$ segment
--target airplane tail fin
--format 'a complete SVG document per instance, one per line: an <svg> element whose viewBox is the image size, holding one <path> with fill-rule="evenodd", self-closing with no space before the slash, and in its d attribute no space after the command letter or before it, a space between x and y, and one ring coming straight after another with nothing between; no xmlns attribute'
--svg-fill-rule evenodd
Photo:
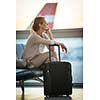
<svg viewBox="0 0 100 100"><path fill-rule="evenodd" d="M52 28L53 28L54 20L56 11L57 3L49 3L45 4L45 5L42 9L37 16L44 16L47 22L49 27ZM32 21L29 26L28 25L27 30L31 29L32 23Z"/></svg>

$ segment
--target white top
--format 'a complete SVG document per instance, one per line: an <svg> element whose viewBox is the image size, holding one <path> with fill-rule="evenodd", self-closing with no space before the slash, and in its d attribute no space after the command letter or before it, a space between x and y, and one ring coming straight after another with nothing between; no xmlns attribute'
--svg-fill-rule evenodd
<svg viewBox="0 0 100 100"><path fill-rule="evenodd" d="M43 38L38 35L38 34L34 32L30 34L28 38L24 52L24 59L28 59L27 60L34 58L37 54L38 55L43 52L45 45L53 44L56 42L54 40L50 40L50 39L45 32L44 34L43 32Z"/></svg>

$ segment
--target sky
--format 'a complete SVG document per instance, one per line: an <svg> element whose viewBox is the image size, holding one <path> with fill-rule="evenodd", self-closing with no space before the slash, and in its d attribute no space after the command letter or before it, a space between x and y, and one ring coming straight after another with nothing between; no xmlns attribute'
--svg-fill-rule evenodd
<svg viewBox="0 0 100 100"><path fill-rule="evenodd" d="M25 30L31 22L36 16L46 3L54 3L54 2L58 3L56 11L55 19L54 23L54 27L52 28L57 29L62 29L77 28L82 28L83 26L83 9L82 4L83 6L82 2L83 4L82 0L16 0L16 30Z"/></svg>

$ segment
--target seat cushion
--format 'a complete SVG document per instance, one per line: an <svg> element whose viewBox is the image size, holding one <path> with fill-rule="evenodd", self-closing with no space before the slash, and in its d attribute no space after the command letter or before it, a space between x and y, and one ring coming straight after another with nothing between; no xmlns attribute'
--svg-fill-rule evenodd
<svg viewBox="0 0 100 100"><path fill-rule="evenodd" d="M24 44L16 44L16 55L18 59L22 59L23 58L24 48Z"/></svg>
<svg viewBox="0 0 100 100"><path fill-rule="evenodd" d="M21 80L25 80L30 79L34 77L38 77L43 76L43 71L39 69L23 69L18 71L17 69L16 75L16 79L17 81Z"/></svg>

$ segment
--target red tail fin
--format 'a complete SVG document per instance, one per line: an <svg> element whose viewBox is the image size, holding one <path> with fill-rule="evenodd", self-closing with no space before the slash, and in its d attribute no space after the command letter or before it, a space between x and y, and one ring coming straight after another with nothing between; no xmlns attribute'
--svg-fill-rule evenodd
<svg viewBox="0 0 100 100"><path fill-rule="evenodd" d="M47 22L49 27L52 28L53 28L54 20L56 10L57 4L58 3L49 3L45 4L45 5L42 9L37 16L45 16L45 18ZM32 21L29 26L26 28L29 29L31 28L32 23Z"/></svg>

